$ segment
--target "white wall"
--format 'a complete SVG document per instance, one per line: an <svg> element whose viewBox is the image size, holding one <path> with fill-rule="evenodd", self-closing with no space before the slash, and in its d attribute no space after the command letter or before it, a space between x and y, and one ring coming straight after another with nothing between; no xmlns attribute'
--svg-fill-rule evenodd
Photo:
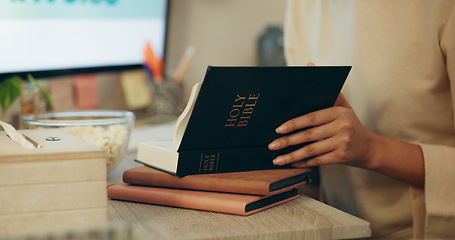
<svg viewBox="0 0 455 240"><path fill-rule="evenodd" d="M196 53L184 78L185 89L190 89L193 84L203 79L208 65L257 65L257 39L265 30L268 25L283 25L286 2L285 0L171 0L170 12L166 66L166 72L170 72L175 69L186 47L191 44L196 47Z"/></svg>

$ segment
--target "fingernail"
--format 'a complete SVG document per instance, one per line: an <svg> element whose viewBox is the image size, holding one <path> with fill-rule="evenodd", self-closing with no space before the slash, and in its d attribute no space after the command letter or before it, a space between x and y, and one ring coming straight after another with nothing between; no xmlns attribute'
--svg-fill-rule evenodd
<svg viewBox="0 0 455 240"><path fill-rule="evenodd" d="M276 131L277 133L284 132L288 129L287 126L283 125L279 127L276 129Z"/></svg>
<svg viewBox="0 0 455 240"><path fill-rule="evenodd" d="M272 142L269 146L270 149L278 149L280 147L280 143L278 142Z"/></svg>
<svg viewBox="0 0 455 240"><path fill-rule="evenodd" d="M273 160L273 164L278 165L280 165L284 163L285 161L285 157L281 156L277 157L277 158Z"/></svg>

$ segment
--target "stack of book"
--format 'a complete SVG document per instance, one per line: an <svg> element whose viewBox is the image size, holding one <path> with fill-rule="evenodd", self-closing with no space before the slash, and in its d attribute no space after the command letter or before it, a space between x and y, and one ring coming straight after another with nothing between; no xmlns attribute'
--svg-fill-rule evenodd
<svg viewBox="0 0 455 240"><path fill-rule="evenodd" d="M310 169L276 169L240 172L189 175L184 177L180 177L146 166L141 166L127 170L123 174L123 184L115 184L108 187L108 197L113 199L177 207L241 215L249 215L280 204L298 198L297 187L310 181Z"/></svg>
<svg viewBox="0 0 455 240"><path fill-rule="evenodd" d="M300 145L273 152L268 148L268 144L281 136L276 133L276 128L285 122L308 113L333 106L351 68L347 66L330 67L213 67L210 66L202 83L196 84L193 88L186 107L177 120L173 142L140 142L136 161L147 165L124 172L124 184L109 186L108 191L109 197L117 199L229 213L243 215L247 215L298 197L296 187L309 181L309 169L293 169L288 166L275 166L272 161L278 156L289 153L304 145Z"/></svg>

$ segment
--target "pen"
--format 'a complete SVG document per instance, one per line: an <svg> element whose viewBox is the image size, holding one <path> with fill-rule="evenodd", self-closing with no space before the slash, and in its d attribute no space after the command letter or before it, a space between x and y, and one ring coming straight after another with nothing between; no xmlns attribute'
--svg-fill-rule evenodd
<svg viewBox="0 0 455 240"><path fill-rule="evenodd" d="M186 49L178 65L173 77L174 82L178 84L179 83L180 83L194 55L195 51L195 47L191 45L186 48Z"/></svg>

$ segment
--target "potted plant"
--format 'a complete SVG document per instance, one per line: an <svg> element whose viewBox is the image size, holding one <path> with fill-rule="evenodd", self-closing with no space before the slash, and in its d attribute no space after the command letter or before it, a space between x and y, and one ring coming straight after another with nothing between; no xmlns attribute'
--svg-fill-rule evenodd
<svg viewBox="0 0 455 240"><path fill-rule="evenodd" d="M21 97L21 115L30 114L36 113L40 101L45 101L49 105L52 110L53 106L53 99L48 92L39 82L35 80L33 76L29 74L27 77L27 82L23 81L23 79L19 76L13 76L4 80L3 82L0 82L0 106L2 110L2 120L6 120L6 113L9 108L14 101L19 97Z"/></svg>

